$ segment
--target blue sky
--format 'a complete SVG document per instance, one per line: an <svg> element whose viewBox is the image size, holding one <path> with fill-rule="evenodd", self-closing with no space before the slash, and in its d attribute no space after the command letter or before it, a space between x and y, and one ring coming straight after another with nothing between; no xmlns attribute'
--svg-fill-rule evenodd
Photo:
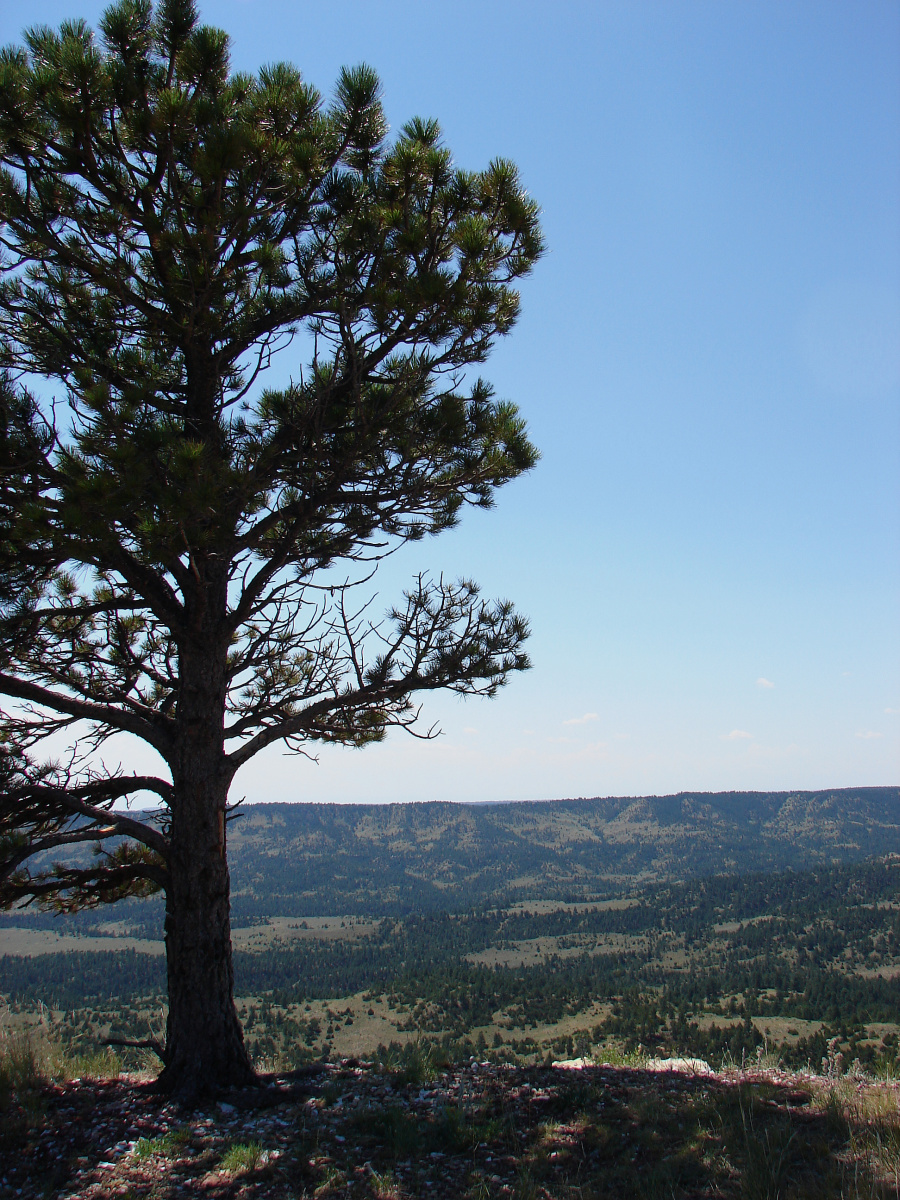
<svg viewBox="0 0 900 1200"><path fill-rule="evenodd" d="M379 71L393 129L415 114L438 117L458 163L476 169L498 155L513 158L541 207L549 252L522 289L523 318L485 368L500 394L519 403L544 458L535 472L500 492L495 512L469 514L458 530L398 554L378 582L385 608L416 570L473 575L490 595L508 596L532 619L532 669L487 703L430 697L423 714L445 730L437 742L419 743L399 733L364 753L326 749L318 766L271 751L244 771L234 791L253 800L521 799L700 790L786 789L897 783L900 775L900 6L896 0L562 3L335 0L327 5L206 0L202 16L232 34L234 66L246 69L288 58L327 95L342 65L367 61ZM16 41L23 24L80 15L95 23L100 4L33 2L0 13L0 41Z"/></svg>

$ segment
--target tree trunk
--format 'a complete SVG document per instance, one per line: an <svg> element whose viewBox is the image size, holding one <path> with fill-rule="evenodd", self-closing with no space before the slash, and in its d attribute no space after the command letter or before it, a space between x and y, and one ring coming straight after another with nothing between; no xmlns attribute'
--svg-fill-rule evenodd
<svg viewBox="0 0 900 1200"><path fill-rule="evenodd" d="M251 1084L256 1081L233 1000L234 983L230 923L229 875L225 841L225 813L229 780L224 757L224 651L220 669L217 665L218 654L202 655L181 662L182 685L178 711L179 743L173 765L173 799L165 930L169 1007L165 1066L157 1082L162 1089L186 1101L212 1095L223 1088Z"/></svg>

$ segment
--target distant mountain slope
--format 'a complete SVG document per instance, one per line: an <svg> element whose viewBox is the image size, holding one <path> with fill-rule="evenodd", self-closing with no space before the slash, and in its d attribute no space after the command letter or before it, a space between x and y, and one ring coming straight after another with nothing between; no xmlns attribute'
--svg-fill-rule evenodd
<svg viewBox="0 0 900 1200"><path fill-rule="evenodd" d="M411 912L464 911L483 903L614 897L649 882L808 868L900 852L900 787L786 793L683 793L672 796L472 805L437 802L392 805L264 804L248 806L228 825L234 927L277 916L396 915ZM134 937L160 937L162 897L145 901L129 901L64 918L67 932L116 932ZM26 923L31 928L61 929L59 918L32 910L0 915L0 926Z"/></svg>
<svg viewBox="0 0 900 1200"><path fill-rule="evenodd" d="M619 891L623 885L644 880L803 867L900 851L900 787L783 793L684 793L665 797L611 798L488 805L433 803L384 805L264 804L251 806L229 827L235 917L442 909L467 906L496 898L561 898Z"/></svg>

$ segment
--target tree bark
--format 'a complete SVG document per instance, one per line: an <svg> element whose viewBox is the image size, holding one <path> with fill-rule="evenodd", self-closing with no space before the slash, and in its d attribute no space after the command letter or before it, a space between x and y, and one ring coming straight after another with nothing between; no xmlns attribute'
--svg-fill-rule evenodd
<svg viewBox="0 0 900 1200"><path fill-rule="evenodd" d="M174 784L165 925L169 1005L165 1065L157 1085L187 1103L225 1088L253 1084L256 1078L244 1041L233 998L234 982L230 922L230 885L225 842L225 813L229 781L224 751L225 650L182 656L178 743L172 765Z"/></svg>

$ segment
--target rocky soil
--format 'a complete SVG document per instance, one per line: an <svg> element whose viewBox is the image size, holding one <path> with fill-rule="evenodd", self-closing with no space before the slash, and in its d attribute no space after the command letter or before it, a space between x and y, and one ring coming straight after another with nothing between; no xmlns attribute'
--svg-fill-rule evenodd
<svg viewBox="0 0 900 1200"><path fill-rule="evenodd" d="M372 1197L376 1200L511 1197L520 1200L587 1200L611 1197L759 1198L900 1197L900 1117L898 1085L861 1080L835 1080L765 1071L707 1074L700 1063L652 1064L642 1068L576 1063L522 1069L474 1062L423 1079L387 1073L352 1060L318 1067L304 1077L273 1077L267 1090L232 1093L205 1110L185 1111L154 1093L150 1084L135 1077L80 1079L44 1086L39 1095L7 1109L0 1139L0 1197L91 1200L115 1196L159 1200L179 1197L256 1198Z"/></svg>

